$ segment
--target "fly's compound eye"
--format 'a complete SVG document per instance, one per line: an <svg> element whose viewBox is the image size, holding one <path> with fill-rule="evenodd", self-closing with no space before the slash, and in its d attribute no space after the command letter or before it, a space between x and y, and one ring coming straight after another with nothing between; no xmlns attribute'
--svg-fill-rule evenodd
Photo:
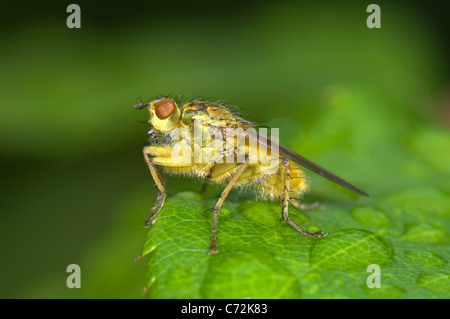
<svg viewBox="0 0 450 319"><path fill-rule="evenodd" d="M174 101L169 99L168 100L164 100L158 103L155 107L155 113L158 118L162 120L167 118L172 114L176 107Z"/></svg>

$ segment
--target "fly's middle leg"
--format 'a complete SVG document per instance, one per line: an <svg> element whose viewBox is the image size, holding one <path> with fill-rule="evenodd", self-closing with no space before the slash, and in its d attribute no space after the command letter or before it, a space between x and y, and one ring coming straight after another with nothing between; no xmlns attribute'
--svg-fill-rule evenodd
<svg viewBox="0 0 450 319"><path fill-rule="evenodd" d="M211 237L211 241L209 251L208 253L209 255L218 253L217 244L217 224L218 214L223 204L229 193L237 181L238 181L242 174L248 166L248 158L243 164L241 164L222 192L220 196L213 209L214 217L212 230Z"/></svg>
<svg viewBox="0 0 450 319"><path fill-rule="evenodd" d="M312 233L302 228L289 218L288 207L289 209L289 194L291 177L290 174L290 165L289 161L283 157L282 162L285 168L284 185L284 194L282 204L282 218L295 229L301 233L307 236L312 237L323 237L327 235L327 234L320 231Z"/></svg>

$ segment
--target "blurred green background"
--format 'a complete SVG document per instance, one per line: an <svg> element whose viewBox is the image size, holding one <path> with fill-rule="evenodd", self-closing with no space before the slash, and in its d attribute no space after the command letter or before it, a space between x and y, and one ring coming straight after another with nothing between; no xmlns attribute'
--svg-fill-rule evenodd
<svg viewBox="0 0 450 319"><path fill-rule="evenodd" d="M140 151L147 142L147 113L133 110L136 95L145 100L163 94L220 98L245 109L244 114L280 128L282 142L314 160L322 159L321 163L377 196L399 189L411 181L395 179L389 170L402 170L402 174L414 177L417 184L428 185L431 176L417 164L408 165L401 156L392 155L392 135L404 146L411 145L410 135L425 127L433 127L414 144L425 164L434 166L433 183L449 196L448 165L450 146L448 134L450 123L449 6L439 2L377 1L381 8L381 29L369 29L366 25L368 1L300 2L269 1L247 2L149 2L105 1L94 3L80 0L82 29L68 29L66 8L71 2L46 3L40 2L1 4L0 99L0 141L2 188L0 233L2 246L0 298L72 298L142 297L145 261L133 261L141 250L147 231L141 227L155 193L153 182ZM82 289L68 289L66 267L73 263L80 265L82 273ZM173 178L169 181L169 195L184 190L198 190L202 186L198 182ZM357 122L348 131L354 144L343 136L333 136L333 122L346 122L349 117ZM343 106L356 95L362 102L360 106L350 108L344 117L329 118L336 104ZM329 182L314 178L313 194L333 187ZM379 119L377 109L366 110L381 103L385 107ZM329 148L337 148L338 159L326 153ZM375 123L387 126L385 130L371 130ZM319 126L323 135L313 134ZM378 143L375 153L369 146ZM308 139L308 131L316 138ZM382 138L389 147L383 148Z"/></svg>

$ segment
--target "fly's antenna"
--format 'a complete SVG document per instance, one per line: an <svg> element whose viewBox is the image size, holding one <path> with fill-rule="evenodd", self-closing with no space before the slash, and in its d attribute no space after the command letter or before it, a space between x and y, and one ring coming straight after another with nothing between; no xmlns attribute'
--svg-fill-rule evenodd
<svg viewBox="0 0 450 319"><path fill-rule="evenodd" d="M148 107L149 103L144 103L139 97L132 93L131 93L136 99L138 102L138 104L134 105L133 108L137 110L140 110L146 107Z"/></svg>

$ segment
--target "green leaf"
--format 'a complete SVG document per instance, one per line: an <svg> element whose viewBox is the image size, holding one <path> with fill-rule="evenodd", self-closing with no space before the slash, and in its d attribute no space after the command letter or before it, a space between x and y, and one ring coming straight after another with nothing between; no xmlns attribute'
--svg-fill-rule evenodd
<svg viewBox="0 0 450 319"><path fill-rule="evenodd" d="M308 213L309 217L300 212L300 217L292 217L300 224L310 228L314 225L325 224L327 219L341 219L346 225L354 227L333 232L337 227L330 227L333 233L321 239L308 238L298 233L286 223L279 223L280 209L277 204L248 201L241 203L227 203L224 214L219 216L218 241L219 254L208 256L212 215L206 208L214 204L214 200L204 200L200 195L190 192L183 192L171 197L166 204L153 228L149 231L142 255L150 255L146 273L147 297L152 298L298 298L351 297L355 298L446 297L450 293L446 289L446 281L434 283L441 288L433 286L435 275L423 276L424 272L433 274L437 270L447 272L447 262L448 248L427 242L415 244L394 228L375 224L372 231L356 228L362 224L353 218L351 212L361 209L361 205L347 212L339 205L328 205L324 211ZM370 263L381 266L382 289L368 288L365 281L370 274L365 270ZM391 218L396 221L396 216L393 212Z"/></svg>

